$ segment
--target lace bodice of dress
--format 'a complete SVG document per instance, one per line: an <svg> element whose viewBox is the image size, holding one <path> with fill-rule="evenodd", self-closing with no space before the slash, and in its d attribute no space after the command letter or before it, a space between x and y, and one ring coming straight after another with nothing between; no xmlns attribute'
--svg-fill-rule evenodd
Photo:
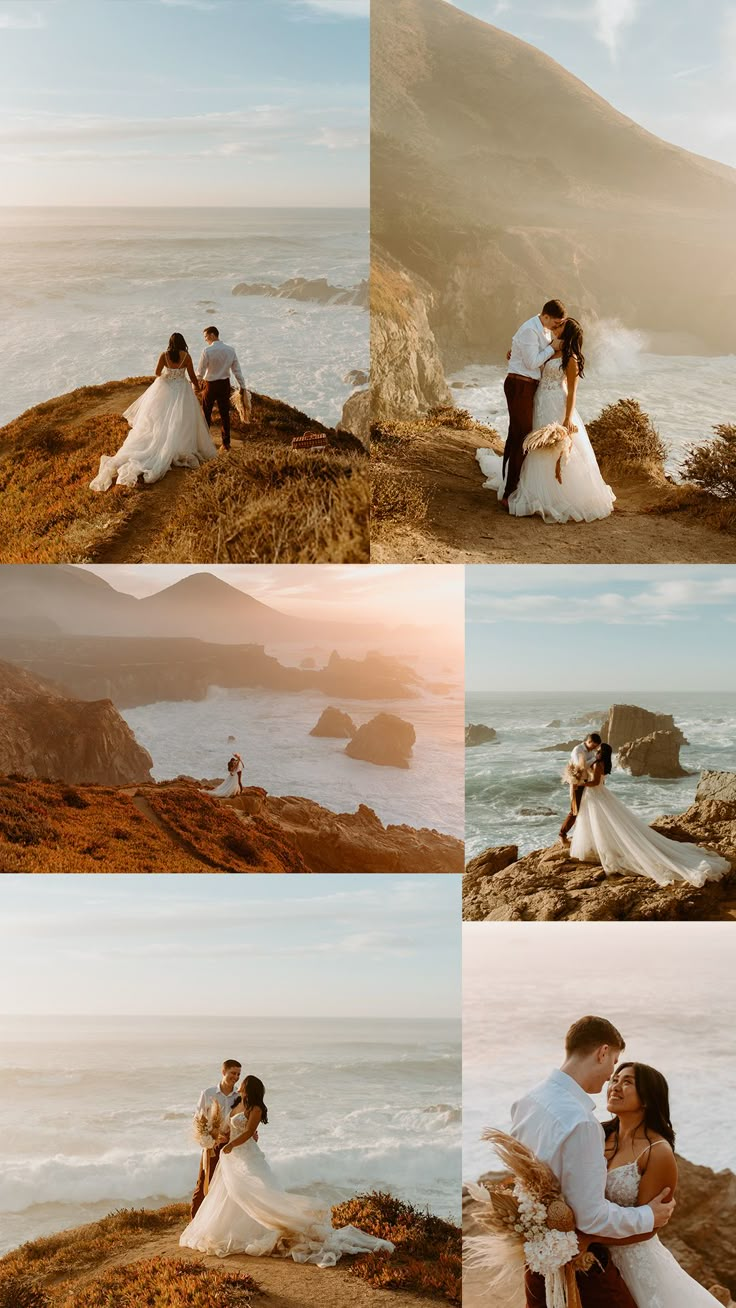
<svg viewBox="0 0 736 1308"><path fill-rule="evenodd" d="M186 367L174 368L165 365L161 375L161 379L168 383L174 383L188 380L187 371Z"/></svg>
<svg viewBox="0 0 736 1308"><path fill-rule="evenodd" d="M565 375L560 366L560 361L558 357L547 361L543 369L539 389L547 391L562 389L565 394L567 393L567 383Z"/></svg>
<svg viewBox="0 0 736 1308"><path fill-rule="evenodd" d="M605 1194L608 1200L622 1207L629 1207L636 1206L640 1180L640 1174L637 1162L632 1163L615 1168L608 1172Z"/></svg>

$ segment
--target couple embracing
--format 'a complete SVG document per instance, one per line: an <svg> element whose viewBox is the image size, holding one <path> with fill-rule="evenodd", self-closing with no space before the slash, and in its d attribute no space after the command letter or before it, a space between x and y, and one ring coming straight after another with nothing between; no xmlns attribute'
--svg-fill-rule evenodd
<svg viewBox="0 0 736 1308"><path fill-rule="evenodd" d="M98 474L90 484L90 489L99 492L109 489L115 480L119 485L135 487L142 476L144 483L152 483L163 477L172 466L194 468L217 455L209 428L215 405L220 416L223 450L230 450L231 371L237 383L241 415L246 421L250 408L250 400L235 349L221 340L216 325L204 328L204 345L196 372L186 341L180 332L174 332L157 362L154 382L123 414L131 429L121 448L112 456L101 455Z"/></svg>
<svg viewBox="0 0 736 1308"><path fill-rule="evenodd" d="M579 1247L593 1253L590 1270L576 1272L576 1283L583 1308L712 1308L714 1297L689 1276L660 1241L657 1232L667 1225L674 1211L678 1173L667 1081L659 1071L643 1063L619 1061L625 1047L624 1039L610 1020L589 1015L578 1020L567 1032L563 1065L512 1107L512 1135L551 1168L575 1217ZM528 1269L525 1274L526 1308L546 1308L545 1277ZM602 1124L596 1119L591 1095L599 1094L607 1083L608 1120Z"/></svg>
<svg viewBox="0 0 736 1308"><path fill-rule="evenodd" d="M592 522L610 516L616 496L602 478L590 440L577 409L578 386L585 369L583 327L567 315L561 300L547 300L539 314L522 324L513 337L504 388L509 414L509 428L502 458L492 449L479 449L475 454L489 489L493 489L510 514L519 517L540 515L546 523Z"/></svg>

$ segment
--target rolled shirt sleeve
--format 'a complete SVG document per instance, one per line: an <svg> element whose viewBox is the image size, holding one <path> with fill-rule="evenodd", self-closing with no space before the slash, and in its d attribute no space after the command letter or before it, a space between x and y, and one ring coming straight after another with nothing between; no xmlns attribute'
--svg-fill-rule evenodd
<svg viewBox="0 0 736 1308"><path fill-rule="evenodd" d="M554 347L550 342L543 346L539 336L533 327L524 327L518 334L517 341L520 353L524 366L531 372L541 369L544 365L554 354Z"/></svg>
<svg viewBox="0 0 736 1308"><path fill-rule="evenodd" d="M599 1123L591 1121L577 1125L564 1143L562 1150L560 1182L562 1194L574 1212L578 1230L590 1235L620 1238L651 1233L654 1228L653 1210L648 1205L626 1208L609 1202L605 1197L607 1169L602 1149L602 1130Z"/></svg>
<svg viewBox="0 0 736 1308"><path fill-rule="evenodd" d="M245 390L245 383L240 365L235 351L233 350L232 371L241 389Z"/></svg>
<svg viewBox="0 0 736 1308"><path fill-rule="evenodd" d="M206 369L207 358L206 357L206 350L203 350L200 357L197 369L197 375L199 380L203 380Z"/></svg>

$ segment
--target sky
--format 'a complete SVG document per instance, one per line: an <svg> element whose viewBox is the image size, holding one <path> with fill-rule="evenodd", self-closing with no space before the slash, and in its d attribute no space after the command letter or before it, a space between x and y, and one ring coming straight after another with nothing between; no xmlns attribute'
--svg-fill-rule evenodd
<svg viewBox="0 0 736 1308"><path fill-rule="evenodd" d="M441 627L447 646L463 646L464 587L462 570L450 565L318 565L283 565L129 565L91 565L90 569L117 589L138 596L154 593L197 571L209 572L285 613L321 619L384 623L396 626L406 624Z"/></svg>
<svg viewBox="0 0 736 1308"><path fill-rule="evenodd" d="M734 691L733 650L736 626L736 575L733 568L714 566L529 566L473 567L466 569L466 684L469 691L673 690L678 691Z"/></svg>
<svg viewBox="0 0 736 1308"><path fill-rule="evenodd" d="M322 1016L460 1018L460 878L448 876L202 876L61 876L39 879L12 875L3 877L3 912L0 921L0 1011L5 1015L206 1015L227 981L228 1005L234 1016L247 1015L248 996L258 995L259 1016Z"/></svg>
<svg viewBox="0 0 736 1308"><path fill-rule="evenodd" d="M368 204L369 0L0 0L0 191L3 205L362 206Z"/></svg>
<svg viewBox="0 0 736 1308"><path fill-rule="evenodd" d="M736 3L732 0L713 0L699 5L692 0L459 0L454 6L509 32L544 51L632 119L665 140L736 167Z"/></svg>

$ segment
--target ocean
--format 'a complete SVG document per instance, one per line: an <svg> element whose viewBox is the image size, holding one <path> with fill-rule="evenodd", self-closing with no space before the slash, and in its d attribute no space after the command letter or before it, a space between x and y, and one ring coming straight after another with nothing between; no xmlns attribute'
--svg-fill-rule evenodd
<svg viewBox="0 0 736 1308"><path fill-rule="evenodd" d="M499 693L469 692L466 703L466 721L494 726L499 736L493 742L466 750L466 847L469 858L489 847L514 843L522 854L554 844L567 807L567 789L560 780L568 756L564 752L540 753L542 747L584 737L589 730L595 730L613 703L627 703L672 715L690 743L679 751L682 766L695 775L675 780L636 778L616 768L606 782L615 794L646 820L683 811L694 798L701 769L736 770L736 696L724 693L602 692Z"/></svg>
<svg viewBox="0 0 736 1308"><path fill-rule="evenodd" d="M4 1166L0 1186L0 1254L30 1239L97 1219L120 1206L159 1206L189 1197L196 1181L199 1151L191 1136L191 1118L201 1089L216 1082L223 1057L239 1057L266 1085L270 1124L260 1131L260 1142L283 1185L334 1202L373 1188L384 1189L439 1214L459 1218L460 1144L460 1021L293 1019L239 1016L225 1018L84 1018L0 1017L0 1130L4 1143Z"/></svg>
<svg viewBox="0 0 736 1308"><path fill-rule="evenodd" d="M326 278L331 284L352 287L369 274L368 210L203 208L0 208L0 270L3 286L5 341L0 423L7 422L35 404L82 386L151 373L173 330L183 332L197 366L204 325L215 322L223 339L235 346L249 387L287 402L328 425L335 424L353 387L344 377L353 369L368 370L369 315L357 306L330 306L264 297L232 296L232 288L239 282L279 284L290 277Z"/></svg>
<svg viewBox="0 0 736 1308"><path fill-rule="evenodd" d="M733 995L733 966L729 924L693 924L684 930L689 940L683 947L679 925L603 923L583 929L579 924L463 924L463 1179L475 1180L485 1171L500 1169L495 1153L480 1137L485 1127L509 1128L511 1104L562 1063L565 1030L584 1013L598 1013L612 1020L626 1039L625 1058L648 1063L667 1076L678 1152L694 1164L736 1170L736 1148L731 1123L736 1084L736 1055L732 1041L736 1010ZM606 1120L605 1095L594 1096L599 1120Z"/></svg>
<svg viewBox="0 0 736 1308"><path fill-rule="evenodd" d="M309 733L332 700L316 691L284 694L260 689L232 690L213 688L202 702L164 702L121 711L138 740L153 755L155 779L162 780L182 774L205 778L225 776L227 760L235 748L245 760L243 785L259 785L274 794L307 797L336 812L355 812L361 803L373 808L384 823L406 823L415 827L433 827L462 839L464 828L463 761L463 699L460 687L446 697L424 692L420 698L383 702L339 699L336 705L359 725L385 710L413 723L417 737L409 770L380 766L347 757L344 740L312 737Z"/></svg>
<svg viewBox="0 0 736 1308"><path fill-rule="evenodd" d="M623 328L619 323L601 323L596 325L586 349L586 373L578 388L578 409L585 424L597 417L605 406L626 398L635 398L652 420L668 449L667 470L675 479L687 446L704 444L712 438L714 425L736 422L736 354L720 357L661 355L649 351L645 335ZM471 364L447 377L449 382L462 384L453 391L455 405L468 409L475 418L495 428L506 438L508 415L503 389L506 367L499 365Z"/></svg>

